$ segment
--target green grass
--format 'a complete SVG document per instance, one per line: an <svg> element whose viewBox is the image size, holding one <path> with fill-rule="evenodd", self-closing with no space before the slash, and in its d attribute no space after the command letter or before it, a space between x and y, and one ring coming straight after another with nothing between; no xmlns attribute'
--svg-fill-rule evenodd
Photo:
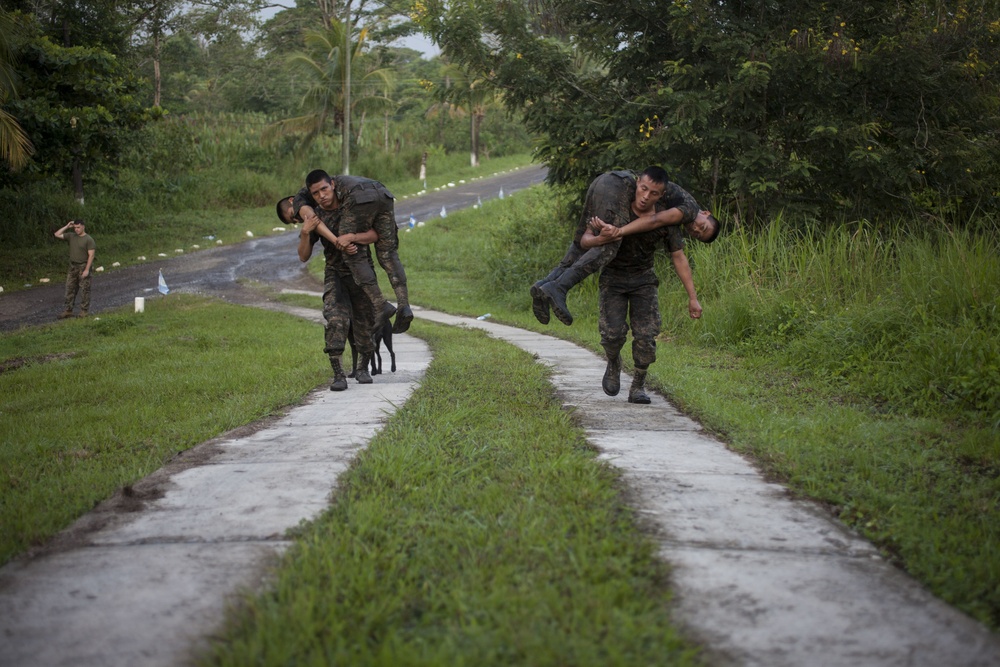
<svg viewBox="0 0 1000 667"><path fill-rule="evenodd" d="M678 639L667 614L666 573L651 542L641 534L619 490L620 478L608 465L600 463L554 395L545 370L526 353L477 332L422 323L418 334L429 341L435 357L420 387L341 477L330 511L304 529L282 565L272 590L246 602L212 656L212 664L575 665L694 664L695 653Z"/></svg>
<svg viewBox="0 0 1000 667"><path fill-rule="evenodd" d="M795 493L827 503L835 514L880 546L884 553L939 595L995 629L1000 628L1000 323L1000 270L996 236L949 233L921 236L899 231L844 228L804 235L784 229L779 219L759 235L736 229L711 246L688 246L705 315L697 322L686 317L686 295L665 259L659 265L664 333L648 381L757 463L766 474L787 484ZM543 327L532 317L527 287L560 259L573 227L543 187L494 204L490 212L460 211L406 239L401 251L417 305L473 316L490 312L495 320L572 339L601 354L597 329L597 291L594 277L574 289L567 300L576 322L569 329L555 320ZM631 367L628 345L622 355Z"/></svg>
<svg viewBox="0 0 1000 667"><path fill-rule="evenodd" d="M0 564L29 547L40 543L117 490L158 469L173 455L228 430L274 413L299 399L327 377L328 369L322 354L322 331L314 324L286 316L189 297L173 296L147 301L145 314L120 312L2 335L0 344L0 496Z"/></svg>
<svg viewBox="0 0 1000 667"><path fill-rule="evenodd" d="M996 420L997 265L995 236L924 235L846 227L808 236L775 223L756 235L733 230L714 245L688 248L705 314L700 322L687 319L685 294L665 262L660 265L664 334L649 381L795 493L820 500L938 595L996 629L1000 628L1000 443ZM351 470L326 518L304 528L273 593L252 600L218 650L220 663L268 650L269 662L375 661L440 663L525 662L526 650L557 663L582 662L595 636L623 649L596 655L608 662L661 662L656 651L689 657L672 639L662 610L663 578L618 494L617 477L596 461L552 400L541 369L522 353L471 333L443 329L418 320L410 332L429 339L437 355L427 380ZM214 400L159 400L155 417L126 444L125 464L70 439L76 431L114 451L114 429L129 433L130 415L108 430L116 415L96 398L108 383L148 384L148 367L172 379L168 396L189 394L202 365L177 362L213 344L240 312L228 349L249 346L267 367L300 375L283 395L231 413L225 427L238 425L291 402L327 377L315 326L270 314L190 301L205 323L202 336L167 324L148 330L127 324L132 315L111 316L107 322L74 321L0 338L2 358L29 357L53 375L45 382L24 379L29 366L0 374L0 428L8 428L8 416L32 415L35 441L16 449L36 458L14 474L3 459L3 524L12 500L36 485L53 489L46 498L27 502L37 521L58 527L180 449L218 433L219 414L184 417L205 422L205 432L168 438L156 453L141 436L150 428L175 429L178 415L217 410ZM596 281L591 278L569 295L575 326L539 325L531 315L527 287L561 257L573 225L540 187L401 234L401 249L414 304L475 317L489 311L497 321L565 337L598 351ZM103 487L81 501L58 475L81 465ZM591 594L607 601L615 620L595 629L573 614L574 607L606 619L584 602ZM244 403L244 394L267 390L254 376L218 389L224 405ZM71 373L107 345L108 362L94 365L87 384ZM74 410L49 405L81 386L87 401ZM301 362L273 362L293 340L302 341ZM284 342L280 347L242 338L249 326ZM549 646L569 647L555 656L533 641L536 624ZM140 361L109 375L108 364L134 356ZM315 297L286 297L287 302L319 308ZM565 476L580 508L566 509ZM225 380L240 366L231 361L215 372ZM535 539L532 517L541 525L541 547L520 537ZM528 522L509 536L502 532L510 520ZM507 623L515 634L490 634ZM78 416L75 430L60 424ZM2 442L16 442L12 426ZM351 568L330 567L344 557ZM602 525L587 526L592 511ZM274 335L278 323L292 333Z"/></svg>

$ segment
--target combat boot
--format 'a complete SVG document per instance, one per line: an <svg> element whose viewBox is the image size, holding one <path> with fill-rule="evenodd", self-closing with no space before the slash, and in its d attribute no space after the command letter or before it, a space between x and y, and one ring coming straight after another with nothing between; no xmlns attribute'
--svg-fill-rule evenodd
<svg viewBox="0 0 1000 667"><path fill-rule="evenodd" d="M549 306L559 321L568 326L572 325L574 316L569 312L566 302L567 292L591 273L582 267L574 266L567 269L555 280L547 282L540 286L539 290L544 294Z"/></svg>
<svg viewBox="0 0 1000 667"><path fill-rule="evenodd" d="M377 332L382 331L385 325L397 311L397 307L385 300L380 291L378 293L381 298L381 307L375 310L376 315L374 325L372 331L373 335ZM376 290L379 288L375 285Z"/></svg>
<svg viewBox="0 0 1000 667"><path fill-rule="evenodd" d="M550 320L550 312L549 305L541 288L546 283L543 281L538 281L531 286L530 293L532 300L532 311L538 321L542 324L548 324Z"/></svg>
<svg viewBox="0 0 1000 667"><path fill-rule="evenodd" d="M401 305L396 309L396 316L392 331L395 334L403 333L407 331L414 317L412 310L409 305Z"/></svg>
<svg viewBox="0 0 1000 667"><path fill-rule="evenodd" d="M334 380L330 387L330 391L345 391L348 387L346 376L344 372L340 358L331 356L330 359L331 364L334 374Z"/></svg>
<svg viewBox="0 0 1000 667"><path fill-rule="evenodd" d="M537 320L542 324L548 324L550 320L550 312L548 300L541 288L544 284L557 279L565 272L565 266L570 266L582 254L576 245L571 243L566 255L560 263L545 277L535 282L530 289L530 294L532 298L532 310Z"/></svg>
<svg viewBox="0 0 1000 667"><path fill-rule="evenodd" d="M644 384L647 372L647 369L637 367L634 372L633 376L633 380L629 391L628 402L638 404L650 404L651 400L644 390Z"/></svg>
<svg viewBox="0 0 1000 667"><path fill-rule="evenodd" d="M618 352L612 357L609 353L606 371L603 378L602 387L605 393L609 396L616 396L620 391L621 356Z"/></svg>
<svg viewBox="0 0 1000 667"><path fill-rule="evenodd" d="M371 363L371 354L366 354L362 353L359 358L359 365L356 371L355 378L359 384L372 384L373 380L369 372L369 368Z"/></svg>

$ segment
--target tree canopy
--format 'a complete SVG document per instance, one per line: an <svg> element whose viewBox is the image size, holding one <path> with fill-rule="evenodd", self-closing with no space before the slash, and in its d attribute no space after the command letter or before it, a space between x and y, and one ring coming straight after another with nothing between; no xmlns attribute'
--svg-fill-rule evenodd
<svg viewBox="0 0 1000 667"><path fill-rule="evenodd" d="M529 128L545 137L538 154L548 164L552 182L581 184L604 169L660 163L699 197L731 204L746 220L768 211L795 210L811 216L853 215L860 216L918 212L938 215L996 208L1000 161L999 134L1000 17L995 0L922 0L908 3L859 1L681 0L658 4L647 0L415 0L412 15L451 58L503 89L507 102L523 109Z"/></svg>

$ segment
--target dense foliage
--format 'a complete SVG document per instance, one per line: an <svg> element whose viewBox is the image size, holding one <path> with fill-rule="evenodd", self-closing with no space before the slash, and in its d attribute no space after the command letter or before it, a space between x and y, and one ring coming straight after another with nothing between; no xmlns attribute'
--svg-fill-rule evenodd
<svg viewBox="0 0 1000 667"><path fill-rule="evenodd" d="M997 134L1000 73L1000 15L995 0L892 2L803 2L684 0L656 4L643 0L505 0L416 0L412 13L451 57L503 89L509 102L524 109L530 129L547 137L539 153L549 166L552 182L580 184L604 169L660 162L700 198L732 203L746 221L782 208L837 219L847 215L872 218L888 213L962 213L996 209L1000 140Z"/></svg>
<svg viewBox="0 0 1000 667"><path fill-rule="evenodd" d="M520 120L507 114L499 104L454 104L441 114L442 93L457 80L453 65L390 44L391 40L414 29L408 21L396 21L388 4L304 0L264 21L256 20L258 0L227 0L184 3L172 0L125 3L114 0L17 0L0 12L0 152L11 169L0 169L0 244L24 247L43 243L62 220L82 214L106 231L147 224L150 214L194 208L261 206L292 190L311 167L342 171L343 135L349 136L350 172L390 180L416 176L426 154L433 174L451 153L467 155L474 140L482 158L527 153L530 139ZM348 9L353 47L349 78L342 59ZM344 92L350 80L350 131L345 133Z"/></svg>

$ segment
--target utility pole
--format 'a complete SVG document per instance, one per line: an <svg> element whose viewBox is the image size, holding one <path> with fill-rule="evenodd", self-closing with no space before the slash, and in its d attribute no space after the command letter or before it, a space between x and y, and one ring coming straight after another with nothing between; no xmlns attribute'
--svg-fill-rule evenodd
<svg viewBox="0 0 1000 667"><path fill-rule="evenodd" d="M346 175L350 175L350 142L351 132L350 128L351 108L351 98L352 28L350 12L351 3L347 1L345 9L345 58L344 91L343 95L344 105L343 135L342 142L342 172Z"/></svg>

